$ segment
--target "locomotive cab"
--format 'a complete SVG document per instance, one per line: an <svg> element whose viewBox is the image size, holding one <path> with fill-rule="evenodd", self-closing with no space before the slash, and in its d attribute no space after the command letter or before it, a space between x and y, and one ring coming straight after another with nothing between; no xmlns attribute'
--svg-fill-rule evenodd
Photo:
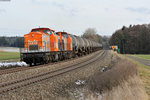
<svg viewBox="0 0 150 100"><path fill-rule="evenodd" d="M38 29L34 29L29 33L24 35L24 46L25 52L42 52L47 51L51 48L50 47L48 43L49 39L49 35L45 34L46 33L40 32L42 31Z"/></svg>
<svg viewBox="0 0 150 100"><path fill-rule="evenodd" d="M59 48L62 50L71 51L72 49L72 39L68 33L66 32L57 32L56 34L59 36L60 40Z"/></svg>
<svg viewBox="0 0 150 100"><path fill-rule="evenodd" d="M47 61L45 62L49 61L47 54L47 53L51 52L58 51L58 37L55 33L55 31L49 28L35 28L37 29L32 29L29 33L24 35L24 47L25 48L21 49L21 59L27 63L31 65L32 65L32 61L33 63L37 63L41 61L42 58L42 61Z"/></svg>
<svg viewBox="0 0 150 100"><path fill-rule="evenodd" d="M34 51L35 53L35 49L37 51L57 51L58 49L58 36L56 35L54 30L47 28L35 28L37 29L32 29L30 33L29 34L25 34L24 36L25 40L24 41L25 45L24 46L27 51L27 52L31 52Z"/></svg>

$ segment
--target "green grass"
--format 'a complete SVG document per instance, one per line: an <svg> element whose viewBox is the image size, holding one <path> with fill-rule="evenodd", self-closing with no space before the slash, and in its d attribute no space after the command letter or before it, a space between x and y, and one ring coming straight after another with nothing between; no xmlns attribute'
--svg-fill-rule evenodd
<svg viewBox="0 0 150 100"><path fill-rule="evenodd" d="M134 55L134 56L145 59L150 60L150 55Z"/></svg>
<svg viewBox="0 0 150 100"><path fill-rule="evenodd" d="M141 78L143 81L146 91L149 96L149 100L150 100L150 67L146 66L142 64L138 64L140 65L139 69L139 73Z"/></svg>
<svg viewBox="0 0 150 100"><path fill-rule="evenodd" d="M20 58L20 54L16 52L0 52L0 61L9 60L19 60Z"/></svg>
<svg viewBox="0 0 150 100"><path fill-rule="evenodd" d="M150 100L150 67L144 65L130 58L127 58L130 60L135 63L139 66L138 68L139 74L142 80L146 91L149 96L149 100Z"/></svg>

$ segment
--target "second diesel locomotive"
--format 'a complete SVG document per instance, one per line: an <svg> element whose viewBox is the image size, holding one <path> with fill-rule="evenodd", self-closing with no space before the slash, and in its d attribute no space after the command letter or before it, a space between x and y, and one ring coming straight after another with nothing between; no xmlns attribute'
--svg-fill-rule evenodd
<svg viewBox="0 0 150 100"><path fill-rule="evenodd" d="M53 30L49 28L34 28L36 29L32 29L29 33L24 35L24 48L21 49L21 60L27 63L28 64L30 64L30 66L34 64L35 65L38 63L45 64L43 63L48 63L52 61L56 61L66 59L72 58L73 57L85 55L102 48L102 44L97 43L93 41L70 34L66 32L56 32Z"/></svg>

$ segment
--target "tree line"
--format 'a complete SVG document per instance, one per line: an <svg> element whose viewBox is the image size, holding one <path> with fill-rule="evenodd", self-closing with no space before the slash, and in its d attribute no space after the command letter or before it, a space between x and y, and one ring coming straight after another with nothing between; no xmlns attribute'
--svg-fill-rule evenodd
<svg viewBox="0 0 150 100"><path fill-rule="evenodd" d="M0 38L0 46L7 47L23 47L24 45L24 38L22 37L16 37L18 36L14 37L10 37L2 36Z"/></svg>
<svg viewBox="0 0 150 100"><path fill-rule="evenodd" d="M109 43L111 44L109 45L118 45L119 49L120 47L120 51L121 53L134 54L149 54L150 52L150 24L144 24L142 25L132 25L134 26L130 25L129 27L124 26L120 29L118 30L114 33L113 34L110 39Z"/></svg>

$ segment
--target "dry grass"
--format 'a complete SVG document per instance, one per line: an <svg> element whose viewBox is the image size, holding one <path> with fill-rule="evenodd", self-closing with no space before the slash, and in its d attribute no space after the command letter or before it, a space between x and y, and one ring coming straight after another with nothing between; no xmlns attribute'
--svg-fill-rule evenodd
<svg viewBox="0 0 150 100"><path fill-rule="evenodd" d="M137 66L131 62L127 60L121 60L121 61L115 64L111 69L100 75L97 75L97 74L93 77L90 79L89 83L90 89L96 91L94 90L99 91L101 92L105 90L110 90L113 88L111 87L118 86L123 80L127 80L129 77L130 76L137 75Z"/></svg>
<svg viewBox="0 0 150 100"><path fill-rule="evenodd" d="M147 94L146 93L142 83L140 79L138 74L137 65L133 63L130 61L124 59L114 65L111 69L101 75L98 75L98 74L91 78L88 84L90 90L92 90L94 92L100 92L102 95L102 99L100 100L147 100L148 98Z"/></svg>
<svg viewBox="0 0 150 100"><path fill-rule="evenodd" d="M112 90L110 91L105 92L105 94L103 95L101 100L148 100L148 97L144 90L143 85L140 79L137 75L130 77L128 80L123 82L124 83L116 87L112 88Z"/></svg>

